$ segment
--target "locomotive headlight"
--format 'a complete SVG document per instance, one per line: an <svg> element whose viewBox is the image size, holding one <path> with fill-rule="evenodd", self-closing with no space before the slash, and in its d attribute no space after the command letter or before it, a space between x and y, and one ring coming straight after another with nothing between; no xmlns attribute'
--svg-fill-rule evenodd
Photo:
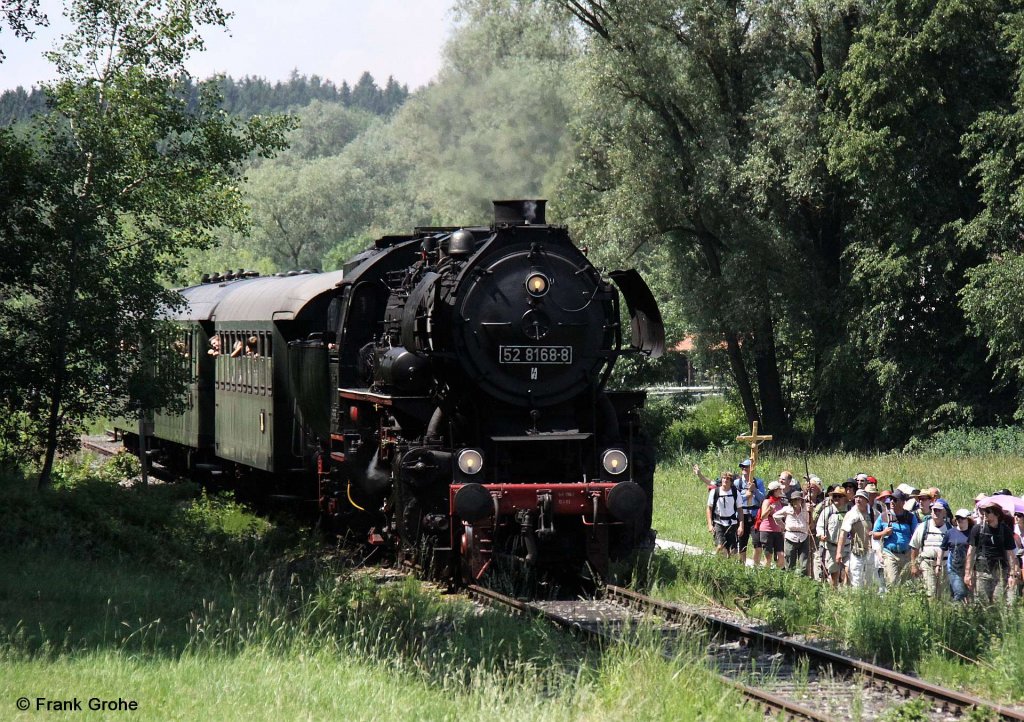
<svg viewBox="0 0 1024 722"><path fill-rule="evenodd" d="M609 449L602 455L602 466L607 473L613 475L618 475L624 472L628 466L628 459L624 452L618 449Z"/></svg>
<svg viewBox="0 0 1024 722"><path fill-rule="evenodd" d="M467 475L475 475L481 470L483 462L482 454L478 451L474 449L464 449L459 454L457 458L458 466L461 472Z"/></svg>
<svg viewBox="0 0 1024 722"><path fill-rule="evenodd" d="M541 297L545 295L549 288L550 282L545 274L538 272L534 272L529 275L526 282L526 287L529 294L534 297Z"/></svg>

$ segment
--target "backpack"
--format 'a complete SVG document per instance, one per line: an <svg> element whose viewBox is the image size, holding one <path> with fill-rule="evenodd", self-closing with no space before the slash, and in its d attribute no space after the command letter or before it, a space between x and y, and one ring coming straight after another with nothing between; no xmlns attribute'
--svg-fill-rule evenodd
<svg viewBox="0 0 1024 722"><path fill-rule="evenodd" d="M736 522L739 514L738 490L734 484L732 488L732 493L734 505L733 515L729 517L718 517L718 502L721 497L720 488L716 485L714 492L712 510L713 519L717 519L721 518L722 520Z"/></svg>
<svg viewBox="0 0 1024 722"><path fill-rule="evenodd" d="M823 529L829 544L833 545L838 544L839 536L842 532L841 528L846 512L839 512L833 507L828 507L830 512L825 518L823 525ZM834 533L829 530L830 523L833 518L837 518L837 520Z"/></svg>
<svg viewBox="0 0 1024 722"><path fill-rule="evenodd" d="M855 533L851 529L851 553L859 557L864 555L867 550L864 534ZM867 520L865 519L857 523L867 527Z"/></svg>

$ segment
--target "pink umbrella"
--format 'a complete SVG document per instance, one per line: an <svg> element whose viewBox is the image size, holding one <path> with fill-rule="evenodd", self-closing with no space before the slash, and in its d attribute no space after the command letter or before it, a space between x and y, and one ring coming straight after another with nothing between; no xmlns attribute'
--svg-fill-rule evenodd
<svg viewBox="0 0 1024 722"><path fill-rule="evenodd" d="M990 504L995 503L1001 507L1010 515L1017 513L1024 513L1024 498L1005 495L988 496L977 503L977 507L981 508Z"/></svg>

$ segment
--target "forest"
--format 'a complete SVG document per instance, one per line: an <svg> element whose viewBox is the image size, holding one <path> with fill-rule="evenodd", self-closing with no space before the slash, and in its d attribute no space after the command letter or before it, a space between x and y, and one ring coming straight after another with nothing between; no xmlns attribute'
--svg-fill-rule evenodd
<svg viewBox="0 0 1024 722"><path fill-rule="evenodd" d="M784 443L887 449L946 429L1012 424L1024 410L1022 198L1020 185L1024 16L1016 3L1002 1L818 0L460 0L439 77L411 94L393 78L381 89L367 73L353 87L299 74L276 86L259 78L196 80L182 71L182 59L202 46L190 23L163 25L129 0L107 5L171 36L149 46L143 32L120 40L115 55L126 61L96 78L89 61L111 38L85 1L76 0L76 41L56 53L62 79L39 90L7 92L0 100L0 240L0 369L2 449L44 449L72 437L83 419L160 399L167 390L138 376L131 349L110 340L158 336L152 311L175 303L171 287L195 283L203 272L228 269L336 268L375 237L424 225L485 223L494 197L548 197L549 220L566 225L601 265L641 267L663 306L673 343L692 334L701 366L723 370L745 415ZM14 42L33 25L32 4L3 4L1 43ZM203 0L182 11L213 25L229 21L213 0ZM651 382L665 371L656 363L622 370L620 380Z"/></svg>

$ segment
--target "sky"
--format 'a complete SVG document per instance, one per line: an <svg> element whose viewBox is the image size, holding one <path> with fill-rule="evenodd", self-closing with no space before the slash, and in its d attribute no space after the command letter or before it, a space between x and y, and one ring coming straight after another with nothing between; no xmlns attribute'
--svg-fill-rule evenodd
<svg viewBox="0 0 1024 722"><path fill-rule="evenodd" d="M272 82L287 79L294 68L304 75L316 74L339 85L344 80L353 85L364 71L369 71L381 87L389 75L412 90L435 78L441 63L441 50L452 29L453 19L449 9L455 0L221 0L220 7L235 14L227 31L209 28L202 33L208 50L193 57L187 66L196 78L205 78L219 71L239 78L246 75L263 77ZM0 90L29 86L53 78L53 69L41 56L69 26L61 14L60 0L41 0L39 8L49 16L50 27L36 29L35 38L27 42L15 37L7 26L0 35L0 46L8 58L0 65Z"/></svg>

